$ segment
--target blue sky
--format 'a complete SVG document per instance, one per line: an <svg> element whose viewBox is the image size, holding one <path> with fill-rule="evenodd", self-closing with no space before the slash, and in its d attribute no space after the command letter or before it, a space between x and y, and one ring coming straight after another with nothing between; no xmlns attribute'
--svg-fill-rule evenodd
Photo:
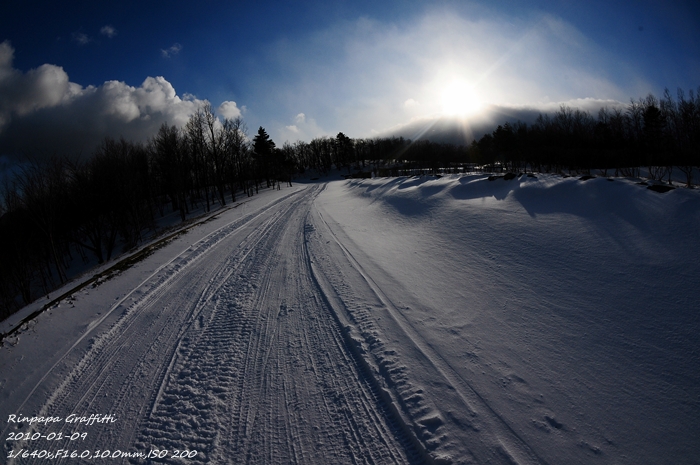
<svg viewBox="0 0 700 465"><path fill-rule="evenodd" d="M516 111L525 108L548 111L563 103L593 109L653 93L660 96L665 88L699 89L700 83L700 6L698 2L558 1L425 2L411 1L285 1L227 2L204 0L197 2L38 2L30 0L0 7L0 148L6 151L31 150L39 132L58 146L85 139L81 149L89 150L90 142L107 135L144 139L164 121L180 125L201 102L208 101L224 116L242 115L251 133L263 125L277 143L343 132L352 137L372 137L417 121L428 121L451 112L454 106L475 104L474 119L491 105Z"/></svg>

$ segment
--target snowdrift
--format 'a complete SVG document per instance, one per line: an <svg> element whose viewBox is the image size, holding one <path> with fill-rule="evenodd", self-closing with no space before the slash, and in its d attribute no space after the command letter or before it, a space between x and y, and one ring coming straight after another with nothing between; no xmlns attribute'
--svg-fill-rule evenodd
<svg viewBox="0 0 700 465"><path fill-rule="evenodd" d="M410 379L406 398L418 392L434 401L411 413L419 430L420 416L441 419L422 438L438 459L467 464L479 441L517 463L694 463L700 446L700 373L697 368L700 325L697 284L700 273L700 195L696 190L678 189L662 194L649 190L636 179L580 178L539 175L490 180L484 175L441 177L381 178L331 183L316 202L330 229L395 308L409 332L386 329L386 317L375 310L375 334ZM435 387L445 380L431 378L405 347L415 344L453 375L451 388ZM472 411L471 424L457 418L464 405L449 398L447 392L461 384ZM490 437L464 432L479 428L479 418Z"/></svg>

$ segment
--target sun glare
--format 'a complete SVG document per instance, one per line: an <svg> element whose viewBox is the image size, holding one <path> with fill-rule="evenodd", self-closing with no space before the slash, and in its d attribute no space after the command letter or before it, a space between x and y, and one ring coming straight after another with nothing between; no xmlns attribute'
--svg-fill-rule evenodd
<svg viewBox="0 0 700 465"><path fill-rule="evenodd" d="M442 109L442 113L449 116L467 117L478 113L482 106L482 103L471 85L463 81L455 80L446 86L442 91L441 97Z"/></svg>

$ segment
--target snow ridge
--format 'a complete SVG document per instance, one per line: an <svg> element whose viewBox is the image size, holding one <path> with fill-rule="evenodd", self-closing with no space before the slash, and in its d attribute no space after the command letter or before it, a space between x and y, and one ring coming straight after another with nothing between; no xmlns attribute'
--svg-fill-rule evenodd
<svg viewBox="0 0 700 465"><path fill-rule="evenodd" d="M321 212L317 211L318 222L323 229L319 235L330 238L350 266L337 265L340 259L337 253L331 258L319 251L319 268L324 270L328 284L323 288L327 294L335 293L336 313L345 312L352 323L345 328L362 352L370 356L375 376L381 380L404 413L402 417L412 428L428 460L434 463L467 463L471 461L499 463L542 464L548 463L529 447L497 412L436 352L422 338L336 236ZM410 357L419 359L422 369L432 371L436 383L449 386L441 392L457 399L449 401L450 405L461 404L461 408L444 412L433 403L438 397L429 388L415 384L411 374L412 368L404 364L409 351ZM387 322L401 334L400 339L404 341L400 349L386 342ZM382 320L382 327L377 327L375 313L381 311L393 321ZM358 296L374 296L374 301L362 301ZM348 281L346 274L352 269L357 275ZM358 289L361 281L367 289ZM496 443L488 442L495 437Z"/></svg>

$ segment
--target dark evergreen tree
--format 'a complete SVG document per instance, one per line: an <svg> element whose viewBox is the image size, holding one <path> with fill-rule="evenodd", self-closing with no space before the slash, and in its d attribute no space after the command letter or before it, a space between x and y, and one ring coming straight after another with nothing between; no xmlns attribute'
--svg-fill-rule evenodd
<svg viewBox="0 0 700 465"><path fill-rule="evenodd" d="M267 182L267 187L271 187L272 174L275 161L274 159L276 148L275 144L262 126L261 126L253 140L253 150L255 158L255 162L259 175L260 179L264 178Z"/></svg>

